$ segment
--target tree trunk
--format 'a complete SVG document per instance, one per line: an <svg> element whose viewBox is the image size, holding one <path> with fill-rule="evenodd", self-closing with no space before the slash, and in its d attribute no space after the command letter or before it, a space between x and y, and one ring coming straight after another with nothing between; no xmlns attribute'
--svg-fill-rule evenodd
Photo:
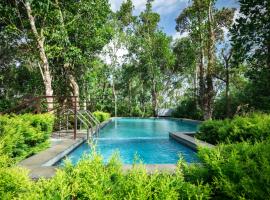
<svg viewBox="0 0 270 200"><path fill-rule="evenodd" d="M211 0L209 1L208 14L208 63L206 77L206 81L207 89L206 87L205 105L204 116L204 120L208 120L212 118L213 109L213 105L214 89L213 83L214 63L214 59L215 37L213 27L213 23L214 23L213 19L212 10L212 2Z"/></svg>
<svg viewBox="0 0 270 200"><path fill-rule="evenodd" d="M117 97L115 87L114 80L112 80L112 88L114 100L114 105L115 117L117 117Z"/></svg>
<svg viewBox="0 0 270 200"><path fill-rule="evenodd" d="M73 76L71 72L68 70L71 68L69 63L65 63L64 65L64 69L68 72L67 75L68 73L68 77L70 84L71 89L72 87L72 95L76 97L76 109L78 110L80 109L79 100L80 100L79 97L79 87L76 80L75 76Z"/></svg>
<svg viewBox="0 0 270 200"><path fill-rule="evenodd" d="M230 84L229 71L229 67L227 61L226 63L226 116L228 119L231 115L231 104L230 99L231 101L230 96Z"/></svg>
<svg viewBox="0 0 270 200"><path fill-rule="evenodd" d="M155 81L153 81L152 94L152 108L153 116L156 117L157 117L157 104L158 106L157 98L156 85Z"/></svg>
<svg viewBox="0 0 270 200"><path fill-rule="evenodd" d="M199 58L198 65L199 75L198 73L199 81L199 93L198 102L201 109L202 110L204 111L206 109L204 108L205 102L205 82L204 77L205 73L204 64L204 49L202 31L202 26L201 28L202 21L201 16L201 12L198 12L199 36ZM198 3L196 0L195 3Z"/></svg>
<svg viewBox="0 0 270 200"><path fill-rule="evenodd" d="M40 35L38 32L35 24L35 20L33 14L32 16L32 11L30 3L27 0L24 5L25 5L26 10L27 14L31 27L31 29L35 37L36 41L38 45L39 54L42 64L41 68L41 72L45 89L45 95L50 97L47 97L48 111L52 111L54 106L53 103L53 97L52 80L52 76L50 70L49 64L44 47L44 41L45 39L43 35L43 30L41 29Z"/></svg>
<svg viewBox="0 0 270 200"><path fill-rule="evenodd" d="M226 116L228 119L231 115L231 107L230 90L230 78L229 63L232 55L232 51L231 49L229 53L227 54L229 55L225 55L224 53L224 50L222 50L222 56L224 60L225 64L226 76L225 80L226 86L225 96L226 98Z"/></svg>
<svg viewBox="0 0 270 200"><path fill-rule="evenodd" d="M76 100L78 103L76 105L78 110L80 109L79 100L79 95L80 91L79 90L79 86L77 82L75 77L74 76L71 71L71 64L67 61L65 61L64 66L64 69L67 71L69 79L70 85L72 89L73 96L76 96ZM67 46L70 45L70 42L68 34L66 29L65 26L63 15L60 7L59 4L58 0L55 0L56 5L58 9L60 19L60 23L62 31L64 34L64 39ZM65 58L63 59L65 60Z"/></svg>
<svg viewBox="0 0 270 200"><path fill-rule="evenodd" d="M203 47L199 47L201 48L200 51L199 69L199 103L202 110L204 110L205 93L205 89L204 74L205 73L204 70L204 58Z"/></svg>

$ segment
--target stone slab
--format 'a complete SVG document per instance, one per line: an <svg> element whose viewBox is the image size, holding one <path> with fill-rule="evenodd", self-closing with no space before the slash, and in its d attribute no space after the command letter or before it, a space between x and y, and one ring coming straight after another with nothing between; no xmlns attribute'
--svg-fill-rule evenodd
<svg viewBox="0 0 270 200"><path fill-rule="evenodd" d="M214 145L207 143L203 141L197 139L187 134L176 132L171 132L170 131L169 136L174 139L180 143L185 145L189 147L194 150L198 150L198 147L206 147L211 148L215 147Z"/></svg>

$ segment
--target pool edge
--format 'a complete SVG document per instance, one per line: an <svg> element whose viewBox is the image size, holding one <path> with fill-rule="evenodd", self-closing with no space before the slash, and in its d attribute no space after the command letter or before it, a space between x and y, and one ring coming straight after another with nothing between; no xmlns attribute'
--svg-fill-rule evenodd
<svg viewBox="0 0 270 200"><path fill-rule="evenodd" d="M31 157L24 160L18 164L19 166L27 168L30 171L29 176L33 179L38 179L42 177L45 178L50 178L54 176L58 168L60 167L56 166L52 166L56 163L78 147L81 144L86 141L86 137L77 141L71 140L76 143L66 146L67 147L56 154L58 155L51 156L51 158L38 164L31 164L31 158L39 156L43 153L54 147L50 148ZM174 173L177 167L177 164L143 164L147 172L148 173L152 173L157 171L161 172L165 172ZM169 118L157 117L157 119L169 119L190 122L201 123L201 121L181 118ZM123 171L127 171L132 170L134 165L126 164L122 164ZM106 121L101 124L101 128L103 128L113 120L114 119L121 118L123 117L113 117ZM66 141L70 139L65 139Z"/></svg>

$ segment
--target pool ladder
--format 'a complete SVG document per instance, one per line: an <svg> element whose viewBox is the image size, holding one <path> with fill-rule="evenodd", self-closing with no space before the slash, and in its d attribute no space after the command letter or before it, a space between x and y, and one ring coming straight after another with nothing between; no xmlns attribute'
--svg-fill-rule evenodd
<svg viewBox="0 0 270 200"><path fill-rule="evenodd" d="M91 138L96 134L99 134L100 127L100 123L94 115L88 110L79 110L75 113L76 112L72 109L66 109L61 111L58 118L59 124L58 128L59 138L61 132L65 132L67 133L71 131L69 128L72 127L70 120L76 118L77 123L77 127L73 125L73 129L79 130L82 133L82 128L86 128L87 138L87 140Z"/></svg>

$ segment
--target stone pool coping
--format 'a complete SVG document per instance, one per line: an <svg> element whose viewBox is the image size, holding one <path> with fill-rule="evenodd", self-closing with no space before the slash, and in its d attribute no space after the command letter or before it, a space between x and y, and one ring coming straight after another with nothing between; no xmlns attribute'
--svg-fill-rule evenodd
<svg viewBox="0 0 270 200"><path fill-rule="evenodd" d="M29 170L29 176L34 179L37 179L42 177L47 178L53 177L58 167L53 165L62 159L71 152L84 142L86 141L86 134L83 132L78 131L78 135L82 135L84 134L85 136L75 140L74 139L66 138L58 139L52 138L51 141L51 147L20 162L18 165L19 166L23 167ZM113 119L110 119L100 124L100 128L101 128L107 125Z"/></svg>
<svg viewBox="0 0 270 200"><path fill-rule="evenodd" d="M200 140L193 137L196 133L197 132L169 132L169 136L174 139L180 143L185 145L194 150L197 151L199 147L201 147L214 148L215 146L206 142Z"/></svg>
<svg viewBox="0 0 270 200"><path fill-rule="evenodd" d="M81 144L86 141L86 136L77 140L69 139L56 139L52 140L53 145L49 148L20 162L18 165L27 168L29 171L29 176L33 179L38 179L42 177L46 178L50 178L54 176L58 168L57 166L52 166L71 152L75 149ZM179 132L169 133L170 137L174 138L179 142L190 147L195 150L197 149L197 145L202 146L204 142L196 140L192 137L187 135L194 135L196 132L185 132L187 133ZM144 164L145 169L148 173L152 173L157 171L161 172L165 172L174 173L177 167L177 164ZM133 165L129 165L125 164L122 168L124 172L132 170ZM114 117L106 121L101 124L101 128L105 126L115 118ZM184 121L197 122L201 121L184 119L173 118L169 118ZM204 145L209 147L213 147L210 145Z"/></svg>

